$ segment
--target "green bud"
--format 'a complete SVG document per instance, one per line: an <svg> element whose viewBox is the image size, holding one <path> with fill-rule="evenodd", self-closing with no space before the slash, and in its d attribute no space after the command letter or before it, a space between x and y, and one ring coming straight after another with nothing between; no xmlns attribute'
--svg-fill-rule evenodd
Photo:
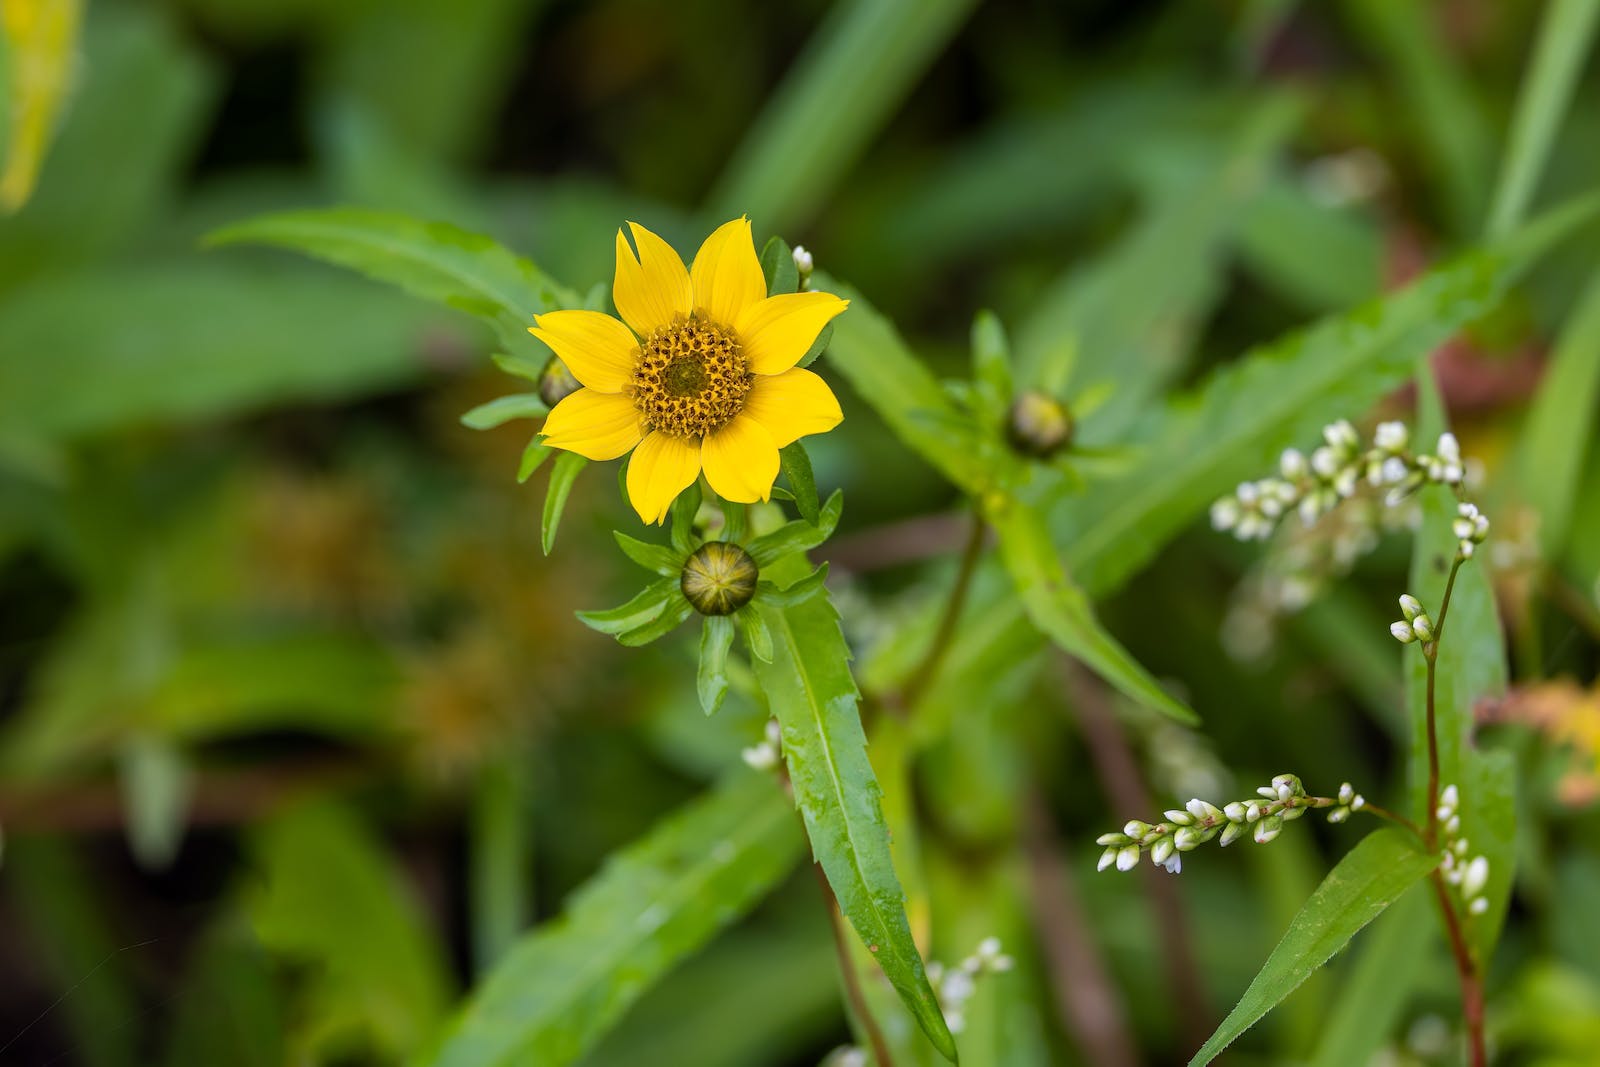
<svg viewBox="0 0 1600 1067"><path fill-rule="evenodd" d="M558 402L582 386L559 358L550 358L539 377L537 389L540 398L552 409Z"/></svg>
<svg viewBox="0 0 1600 1067"><path fill-rule="evenodd" d="M739 545L723 541L711 541L700 546L685 561L680 580L681 590L692 606L702 615L715 616L729 615L749 603L756 591L759 571L754 559Z"/></svg>
<svg viewBox="0 0 1600 1067"><path fill-rule="evenodd" d="M1007 440L1018 452L1034 458L1043 459L1050 457L1071 443L1075 427L1071 414L1063 404L1048 395L1033 391L1024 391L1016 396L1011 408L1007 426Z"/></svg>

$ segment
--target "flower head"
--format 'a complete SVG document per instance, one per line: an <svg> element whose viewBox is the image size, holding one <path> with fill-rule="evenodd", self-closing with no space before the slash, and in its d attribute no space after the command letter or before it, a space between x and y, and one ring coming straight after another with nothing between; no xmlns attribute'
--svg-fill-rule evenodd
<svg viewBox="0 0 1600 1067"><path fill-rule="evenodd" d="M810 291L769 296L747 217L724 223L705 240L689 269L662 237L630 222L637 256L619 229L613 297L620 318L589 310L561 310L537 316L531 332L550 347L582 386L555 405L543 428L546 444L601 461L633 451L627 474L627 496L644 522L663 522L672 501L704 471L711 488L728 501L747 503L768 499L779 468L778 450L802 436L829 431L843 419L837 400L819 376L797 366L825 325L849 304L833 294Z"/></svg>

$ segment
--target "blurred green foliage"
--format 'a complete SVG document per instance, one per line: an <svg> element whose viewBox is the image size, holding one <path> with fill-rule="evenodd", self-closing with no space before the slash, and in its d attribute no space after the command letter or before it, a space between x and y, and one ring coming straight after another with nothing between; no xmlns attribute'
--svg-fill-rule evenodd
<svg viewBox="0 0 1600 1067"><path fill-rule="evenodd" d="M1028 4L854 0L773 5L507 0L88 0L0 1L0 632L0 1061L127 1065L503 1062L813 1064L853 1038L825 913L783 797L739 764L768 719L754 676L736 658L720 713L701 715L690 635L631 650L581 628L571 611L626 600L637 577L606 531L635 529L607 471L558 460L517 484L535 401L495 402L544 358L520 327L544 306L605 303L615 227L634 217L689 251L709 225L737 213L807 249L857 299L817 367L842 395L845 426L810 443L817 485L847 495L841 535L821 550L856 659L854 685L830 651L825 699L864 700L892 859L917 947L949 965L998 935L1018 967L981 983L957 1037L964 1064L1107 1063L1072 998L1104 994L1142 1062L1185 1062L1244 992L1304 899L1355 839L1304 825L1303 846L1195 856L1180 889L1091 876L1096 831L1171 802L1290 770L1406 807L1407 671L1383 631L1395 593L1434 582L1423 542L1389 539L1313 606L1242 641L1254 557L1199 527L1206 502L1334 418L1405 414L1430 351L1444 418L1481 458L1496 534L1452 625L1451 743L1481 796L1515 797L1516 830L1498 822L1496 908L1511 906L1489 981L1491 1034L1505 1063L1590 1064L1600 995L1600 689L1600 336L1593 229L1551 251L1519 224L1592 190L1600 149L1590 1L1516 5L1481 0ZM977 569L950 654L903 721L879 708L920 664L955 573L963 497L1005 481L981 444L953 449L934 413L961 400L971 317L987 306L1009 327L1016 385L1053 391L1077 410L1082 492L1038 511ZM1459 1014L1450 959L1413 893L1230 1051L1231 1063L1458 1062L1430 1033ZM1034 624L1080 655L1097 616L1130 666L1121 687L1197 710L1204 731L1187 729L1069 674ZM938 1062L862 945L842 953L905 1063ZM74 44L45 48L12 21L33 8L77 29ZM1062 564L1095 603L1018 599L1014 580L1054 588ZM500 1011L519 1031L488 1052L450 1035ZM571 476L553 555L540 483Z"/></svg>

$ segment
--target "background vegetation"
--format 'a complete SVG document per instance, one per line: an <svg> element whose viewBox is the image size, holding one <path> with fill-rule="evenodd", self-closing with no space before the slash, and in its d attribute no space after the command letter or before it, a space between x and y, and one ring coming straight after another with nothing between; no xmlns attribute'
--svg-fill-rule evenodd
<svg viewBox="0 0 1600 1067"><path fill-rule="evenodd" d="M1272 559L1205 529L1205 505L1335 418L1413 417L1411 373L1428 350L1444 409L1481 473L1495 533L1485 552L1510 660L1456 707L1516 768L1516 877L1487 988L1497 1063L1591 1063L1600 1028L1600 467L1600 303L1592 227L1510 281L1492 243L1423 295L1356 313L1346 330L1240 357L1303 323L1355 307L1595 186L1600 154L1594 71L1582 72L1595 4L1440 2L973 3L968 0L852 0L771 5L507 0L92 0L50 63L7 49L0 263L0 1063L250 1065L428 1062L463 997L533 927L544 932L543 1063L812 1064L851 1041L830 925L796 822L737 767L767 719L745 678L714 718L699 711L691 635L624 650L570 613L621 601L638 583L607 531L640 531L604 467L577 481L552 555L540 552L544 470L523 486L514 477L534 424L460 414L517 386L489 357L502 343L475 319L283 251L202 245L208 232L266 211L349 203L488 233L579 294L609 280L615 227L636 218L689 252L712 224L744 212L861 294L820 367L845 402L846 423L811 447L819 486L846 494L841 531L822 549L868 699L901 692L957 572L962 501L894 408L896 358L964 377L972 314L991 307L1006 324L1019 373L1097 405L1080 423L1087 491L1056 512L1055 541L1111 632L1205 720L1198 731L1152 716L1043 648L998 569L982 568L937 683L921 691L916 736L873 735L891 824L917 827L914 859L896 851L913 927L928 956L952 964L997 935L1018 966L983 980L965 1014L963 1063L1184 1063L1227 1012L1356 830L1302 823L1269 847L1195 853L1181 877L1093 875L1095 834L1189 798L1241 795L1281 770L1404 808L1408 735L1401 655L1385 631L1412 558L1409 532L1388 534L1346 574L1322 544L1303 549L1333 576L1303 611L1263 610ZM1414 891L1228 1053L1233 1063L1457 1063L1458 989L1445 945ZM640 946L626 939L671 872L747 833L740 869ZM881 1008L917 1056L933 1057L889 999ZM54 128L33 184L25 145Z"/></svg>

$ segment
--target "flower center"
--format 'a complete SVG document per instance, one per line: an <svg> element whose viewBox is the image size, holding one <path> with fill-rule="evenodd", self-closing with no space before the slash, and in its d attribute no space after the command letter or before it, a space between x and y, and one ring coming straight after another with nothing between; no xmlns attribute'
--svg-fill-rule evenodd
<svg viewBox="0 0 1600 1067"><path fill-rule="evenodd" d="M633 398L647 428L686 438L699 438L720 428L741 411L754 377L733 332L719 323L702 319L683 319L653 332L641 345L640 360L633 373Z"/></svg>

